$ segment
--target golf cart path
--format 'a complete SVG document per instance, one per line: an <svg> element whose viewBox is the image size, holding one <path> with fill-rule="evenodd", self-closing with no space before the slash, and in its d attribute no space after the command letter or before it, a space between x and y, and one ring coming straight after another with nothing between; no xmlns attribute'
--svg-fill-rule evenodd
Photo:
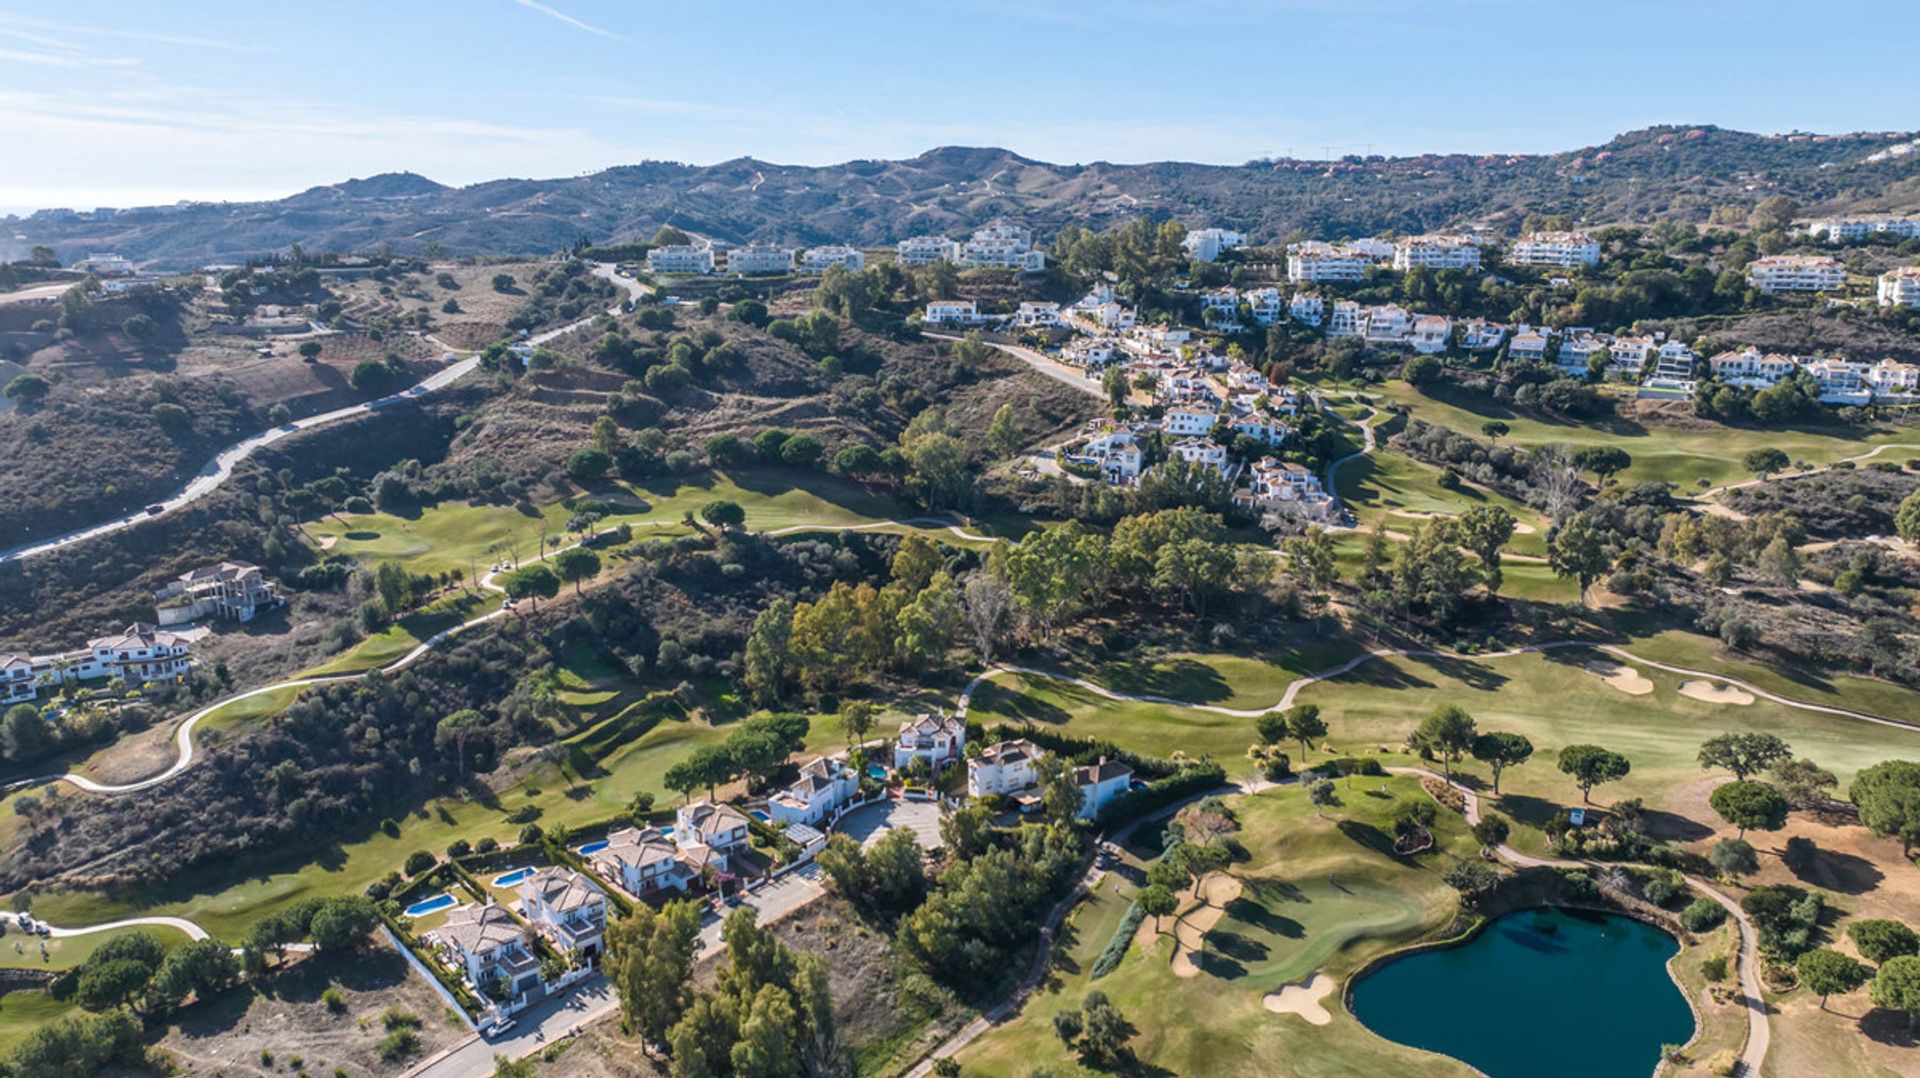
<svg viewBox="0 0 1920 1078"><path fill-rule="evenodd" d="M480 365L477 356L447 364L413 386L378 399L289 422L251 436L219 451L205 467L179 491L155 503L160 511L141 510L49 539L35 541L0 553L0 564L26 559L156 520L208 496L228 480L237 465L261 449L295 435L380 410L403 401L419 399L456 383ZM615 313L647 291L647 286L615 273L612 264L594 263L593 274L619 285L627 294L606 312ZM596 313L526 339L525 343L537 345L561 337L600 316ZM454 350L448 349L445 354L451 359Z"/></svg>

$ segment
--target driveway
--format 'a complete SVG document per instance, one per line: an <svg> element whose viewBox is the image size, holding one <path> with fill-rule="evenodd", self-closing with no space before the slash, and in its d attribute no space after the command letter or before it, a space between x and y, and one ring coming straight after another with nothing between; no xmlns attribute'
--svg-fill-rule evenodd
<svg viewBox="0 0 1920 1078"><path fill-rule="evenodd" d="M834 828L836 832L848 834L866 847L872 847L885 832L897 828L912 829L921 847L931 850L943 845L940 833L941 812L934 802L890 800L856 809L844 816Z"/></svg>
<svg viewBox="0 0 1920 1078"><path fill-rule="evenodd" d="M1106 394L1098 377L1090 377L1086 371L1054 360L1035 350L1024 346L984 341L991 347L1020 360L1038 373L1086 394L1105 400ZM944 341L956 341L964 339L960 335L922 330L922 336Z"/></svg>
<svg viewBox="0 0 1920 1078"><path fill-rule="evenodd" d="M515 1027L505 1036L490 1040L475 1035L406 1072L406 1078L485 1078L495 1072L494 1056L518 1059L542 1050L546 1045L618 1010L618 999L608 978L597 976L580 984L563 996L540 1003L515 1016Z"/></svg>
<svg viewBox="0 0 1920 1078"><path fill-rule="evenodd" d="M758 910L757 922L763 925L779 920L825 895L825 889L820 882L822 871L817 864L810 862L742 897L741 904ZM704 914L696 955L703 956L717 951L724 946L720 934L724 918L709 911Z"/></svg>

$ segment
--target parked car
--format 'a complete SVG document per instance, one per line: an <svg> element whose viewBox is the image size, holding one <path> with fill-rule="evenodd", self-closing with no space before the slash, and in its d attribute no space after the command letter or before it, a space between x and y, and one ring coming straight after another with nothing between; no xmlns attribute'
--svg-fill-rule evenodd
<svg viewBox="0 0 1920 1078"><path fill-rule="evenodd" d="M162 513L165 508L164 504L158 503L147 505L144 511L149 515L157 515Z"/></svg>

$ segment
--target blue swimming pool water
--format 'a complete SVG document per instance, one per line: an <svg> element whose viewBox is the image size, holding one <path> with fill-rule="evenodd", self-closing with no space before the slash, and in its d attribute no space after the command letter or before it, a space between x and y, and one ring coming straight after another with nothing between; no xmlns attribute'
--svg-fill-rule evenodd
<svg viewBox="0 0 1920 1078"><path fill-rule="evenodd" d="M410 917L418 917L437 912L452 906L456 903L455 897L449 893L443 893L437 896L415 903L405 908L404 913Z"/></svg>
<svg viewBox="0 0 1920 1078"><path fill-rule="evenodd" d="M599 841L590 842L578 847L576 852L583 856L591 855L607 848L611 844L605 840L597 840Z"/></svg>
<svg viewBox="0 0 1920 1078"><path fill-rule="evenodd" d="M762 810L755 809L749 813L755 819L763 823L771 821L769 814Z"/></svg>
<svg viewBox="0 0 1920 1078"><path fill-rule="evenodd" d="M532 875L534 871L531 867L522 867L495 877L491 882L493 887L508 887L516 885L524 881Z"/></svg>
<svg viewBox="0 0 1920 1078"><path fill-rule="evenodd" d="M870 777L883 780L888 776L885 767L876 764L868 766L867 772Z"/></svg>

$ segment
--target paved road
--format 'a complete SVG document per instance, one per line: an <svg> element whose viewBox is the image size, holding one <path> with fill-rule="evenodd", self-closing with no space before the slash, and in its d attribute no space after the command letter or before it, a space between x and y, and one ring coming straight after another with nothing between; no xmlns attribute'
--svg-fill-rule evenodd
<svg viewBox="0 0 1920 1078"><path fill-rule="evenodd" d="M764 925L784 918L824 896L823 873L817 864L810 862L741 897L740 904L756 909L758 923ZM717 952L724 944L720 934L725 919L709 907L703 915L696 954L701 955Z"/></svg>
<svg viewBox="0 0 1920 1078"><path fill-rule="evenodd" d="M208 939L208 933L194 922L182 918L155 916L131 918L76 928L61 928L35 918L35 923L47 926L49 938L67 938L134 927L164 927L180 931L193 940ZM0 912L0 922L6 922L18 929L23 915L15 913Z"/></svg>
<svg viewBox="0 0 1920 1078"><path fill-rule="evenodd" d="M1106 397L1098 378L1089 378L1083 370L1056 361L1035 350L1021 346L985 341L988 345L1022 361L1040 374L1104 401ZM928 338L947 341L956 341L965 339L960 335L923 331L922 335Z"/></svg>
<svg viewBox="0 0 1920 1078"><path fill-rule="evenodd" d="M259 450L291 436L432 394L458 381L478 366L477 357L447 364L414 386L380 399L301 419L254 435L220 451L184 488L158 503L160 512L140 511L58 536L0 552L0 564L32 557L155 520L207 496L228 480L236 466ZM646 286L615 274L610 264L596 263L593 273L624 288L629 294L608 311L612 313L647 291ZM528 343L541 345L598 318L598 313L529 338Z"/></svg>

